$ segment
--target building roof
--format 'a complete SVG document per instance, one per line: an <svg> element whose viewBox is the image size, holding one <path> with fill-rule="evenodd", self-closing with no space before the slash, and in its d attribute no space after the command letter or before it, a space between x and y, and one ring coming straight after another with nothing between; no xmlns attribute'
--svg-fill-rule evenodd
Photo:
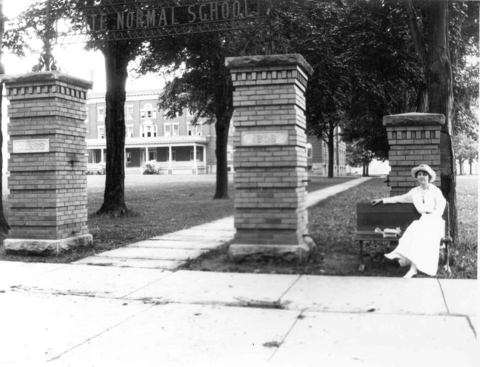
<svg viewBox="0 0 480 367"><path fill-rule="evenodd" d="M161 93L162 93L163 89L158 88L156 89L143 90L139 90L127 91L126 93L127 101L129 98L140 97L154 97L156 100ZM97 99L105 100L105 92L101 92L93 93L89 92L87 95L87 101Z"/></svg>

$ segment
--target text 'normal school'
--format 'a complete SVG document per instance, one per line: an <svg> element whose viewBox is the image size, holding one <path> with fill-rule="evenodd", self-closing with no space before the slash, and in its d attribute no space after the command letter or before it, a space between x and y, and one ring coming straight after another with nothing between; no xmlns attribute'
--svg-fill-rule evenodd
<svg viewBox="0 0 480 367"><path fill-rule="evenodd" d="M84 17L84 25L88 27L90 32L99 32L109 30L124 30L146 28L153 28L203 22L209 22L235 20L240 18L257 17L258 13L254 15L250 12L253 6L248 7L248 0L236 0L234 1L223 1L174 7L149 7L143 10L139 9L127 12L105 13L92 14Z"/></svg>

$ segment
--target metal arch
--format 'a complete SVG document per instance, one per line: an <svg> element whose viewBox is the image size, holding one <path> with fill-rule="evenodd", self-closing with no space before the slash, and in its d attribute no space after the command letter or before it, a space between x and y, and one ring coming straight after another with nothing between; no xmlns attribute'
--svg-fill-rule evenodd
<svg viewBox="0 0 480 367"><path fill-rule="evenodd" d="M215 4L216 9L223 4L244 4L244 8L257 6L251 14L243 14L237 18L233 17L221 20L215 19L208 21L203 20L192 23L171 24L139 28L119 29L105 29L101 31L93 29L91 24L86 23L82 27L63 32L57 28L56 43L62 45L91 42L95 43L111 41L156 38L170 36L227 31L270 27L271 23L270 17L272 5L272 0L165 0L161 2L153 0L98 0L96 5L87 5L79 0L71 8L51 9L47 13L47 18L57 21L68 11L74 9L84 14L84 22L87 16L95 16L133 12L138 11L145 11L149 7L156 10L186 8L193 6L199 7ZM228 11L230 17L230 7ZM231 5L233 14L233 5Z"/></svg>

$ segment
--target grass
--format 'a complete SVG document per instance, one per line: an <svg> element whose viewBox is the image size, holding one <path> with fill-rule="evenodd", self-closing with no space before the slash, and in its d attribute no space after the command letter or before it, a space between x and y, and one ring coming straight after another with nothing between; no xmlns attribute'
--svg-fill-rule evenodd
<svg viewBox="0 0 480 367"><path fill-rule="evenodd" d="M251 262L233 263L228 260L227 246L221 247L185 265L185 269L211 271L297 274L336 275L392 276L397 277L403 276L406 272L406 268L400 268L384 258L385 244L367 247L371 255L365 260L367 269L362 273L358 273L358 248L354 241L354 236L356 221L356 202L368 202L374 198L389 197L389 190L381 178L376 178L327 200L309 209L309 232L317 245L317 253L304 265L282 263L274 260L267 260L260 262ZM476 176L470 177L464 176L458 178L457 189L459 236L459 241L451 252L451 262L452 276L448 275L443 269L439 269L438 277L447 277L468 279L477 277L478 182Z"/></svg>
<svg viewBox="0 0 480 367"><path fill-rule="evenodd" d="M234 214L233 198L234 194L233 181L230 176L229 193L231 198L227 200L212 200L215 190L215 175L189 176L178 176L134 175L126 176L125 191L127 206L135 213L124 217L112 218L105 216L96 216L95 212L99 209L103 201L104 185L105 176L88 176L88 209L89 217L88 221L89 231L93 236L93 246L89 248L82 248L55 256L44 257L6 254L3 245L3 237L0 247L0 260L32 262L69 263L91 255L114 249L149 238L180 230L216 220ZM338 184L354 177L336 178L329 180L323 177L313 176L309 186L310 191ZM4 197L5 214L8 220L9 212L7 202L8 198Z"/></svg>

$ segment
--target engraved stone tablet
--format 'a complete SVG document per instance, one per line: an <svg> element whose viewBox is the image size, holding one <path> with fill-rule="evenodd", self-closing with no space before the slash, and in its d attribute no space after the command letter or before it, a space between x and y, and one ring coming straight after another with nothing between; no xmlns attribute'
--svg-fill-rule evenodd
<svg viewBox="0 0 480 367"><path fill-rule="evenodd" d="M246 146L251 145L251 146L274 145L288 145L288 131L256 131L254 132L242 132L241 137L241 145Z"/></svg>
<svg viewBox="0 0 480 367"><path fill-rule="evenodd" d="M13 140L13 153L32 153L45 152L49 152L49 139L33 139L31 140Z"/></svg>

